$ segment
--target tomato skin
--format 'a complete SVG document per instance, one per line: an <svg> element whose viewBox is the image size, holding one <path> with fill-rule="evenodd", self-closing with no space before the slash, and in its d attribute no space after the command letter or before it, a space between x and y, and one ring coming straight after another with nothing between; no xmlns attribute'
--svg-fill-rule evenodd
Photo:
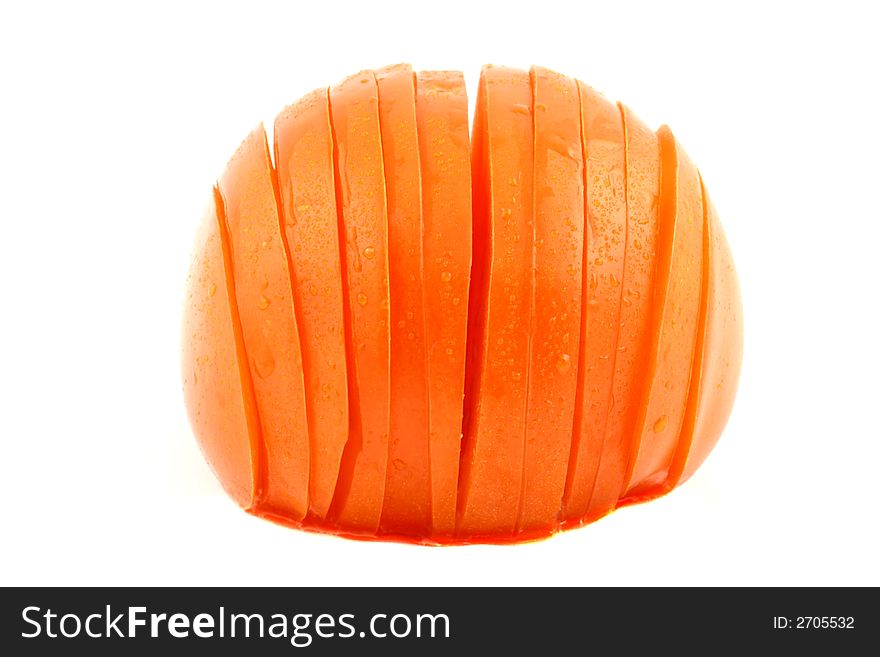
<svg viewBox="0 0 880 657"><path fill-rule="evenodd" d="M715 446L733 409L743 352L742 302L732 253L701 175L667 126L652 133L627 106L612 103L584 83L536 66L529 71L487 65L481 73L472 132L469 136L463 75L448 71L415 72L406 64L353 75L332 88L315 90L284 110L275 121L274 165L262 128L247 136L215 188L198 232L187 287L181 354L184 399L196 439L223 488L241 508L283 525L358 539L442 545L528 542L595 521L620 507L663 496L692 477Z"/></svg>
<svg viewBox="0 0 880 657"><path fill-rule="evenodd" d="M250 509L259 497L258 489L260 425L249 372L244 357L244 347L231 277L229 244L225 235L223 205L219 192L216 188L204 211L195 241L188 282L188 295L184 313L181 364L182 368L184 399L194 433L206 459L230 497L243 508Z"/></svg>
<svg viewBox="0 0 880 657"><path fill-rule="evenodd" d="M691 394L693 409L686 431L691 432L686 449L682 449L678 457L680 461L671 474L670 488L688 480L705 460L719 439L731 413L739 380L743 350L742 300L736 270L728 242L714 205L701 181L706 217L708 265L702 350L699 361L698 386L692 386Z"/></svg>

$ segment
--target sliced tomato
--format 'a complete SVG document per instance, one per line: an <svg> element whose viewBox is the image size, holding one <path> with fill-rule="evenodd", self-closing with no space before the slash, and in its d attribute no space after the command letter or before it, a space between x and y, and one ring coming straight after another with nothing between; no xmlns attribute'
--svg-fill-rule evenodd
<svg viewBox="0 0 880 657"><path fill-rule="evenodd" d="M633 460L631 464L628 488L625 498L635 501L659 494L668 474L678 442L686 404L697 331L702 273L703 230L700 184L696 170L670 130L664 126L658 132L661 160L661 187L659 213L656 283L652 309L652 344L640 414L636 425Z"/></svg>
<svg viewBox="0 0 880 657"><path fill-rule="evenodd" d="M307 95L280 113L275 122L275 154L283 228L289 249L293 296L301 343L302 363L307 391L306 402L311 440L309 493L310 519L326 517L334 493L342 454L348 435L348 402L342 282L334 175L333 150L327 89L319 89Z"/></svg>
<svg viewBox="0 0 880 657"><path fill-rule="evenodd" d="M417 80L417 102L418 132L422 174L422 194L425 330L427 341L430 444L431 530L435 538L452 536L454 531L461 442L467 331L467 316L472 244L472 205L467 100L463 75L458 72L432 71L419 73Z"/></svg>
<svg viewBox="0 0 880 657"><path fill-rule="evenodd" d="M522 494L518 530L525 533L545 531L558 525L570 455L578 378L584 237L584 162L581 138L579 89L575 80L541 67L533 67L530 72L534 113L534 282L532 332L530 347L529 379Z"/></svg>
<svg viewBox="0 0 880 657"><path fill-rule="evenodd" d="M385 493L380 530L393 533L423 534L430 525L431 503L431 481L429 459L426 334L424 315L422 264L422 203L414 76L411 66L401 65L377 71L380 121L386 185L388 220L388 255L390 267L390 427ZM374 257L372 250L363 255Z"/></svg>
<svg viewBox="0 0 880 657"><path fill-rule="evenodd" d="M270 158L264 129L261 125L246 138L230 161L218 184L225 205L238 309L261 425L266 454L265 488L262 492L261 509L300 521L308 509L309 440L298 328L294 312L287 252L281 232Z"/></svg>
<svg viewBox="0 0 880 657"><path fill-rule="evenodd" d="M389 392L390 388L389 278L386 199L384 169L378 110L378 90L374 72L366 71L348 78L330 91L331 120L336 148L337 209L341 214L341 249L344 253L343 289L347 296L347 342L350 427L330 514L334 522L352 532L375 533L379 524L384 496L390 422Z"/></svg>
<svg viewBox="0 0 880 657"><path fill-rule="evenodd" d="M623 117L626 146L626 240L623 277L621 284L621 300L618 343L615 360L611 394L598 469L584 522L591 522L611 512L615 507L626 484L627 469L632 450L633 434L638 414L651 340L649 336L657 241L657 218L660 178L659 147L656 135L625 106L619 105Z"/></svg>
<svg viewBox="0 0 880 657"><path fill-rule="evenodd" d="M260 427L237 311L228 245L223 224L222 200L215 188L210 202L205 209L195 241L188 280L188 296L183 319L182 364L184 397L192 427L204 455L225 490L242 508L251 509L258 495Z"/></svg>
<svg viewBox="0 0 880 657"><path fill-rule="evenodd" d="M701 179L704 219L704 255L703 308L701 314L692 378L682 434L666 487L672 488L688 479L704 461L717 442L731 412L739 378L743 345L742 311L738 279L729 246L714 205L707 193Z"/></svg>
<svg viewBox="0 0 880 657"><path fill-rule="evenodd" d="M606 443L606 422L612 399L612 382L618 354L619 319L621 310L627 230L625 141L623 121L618 107L586 84L579 82L582 112L582 127L586 182L585 251L583 273L583 309L580 329L582 349L578 369L578 391L575 409L573 444L567 492L565 517L578 520L586 513L603 453L614 448Z"/></svg>
<svg viewBox="0 0 880 657"><path fill-rule="evenodd" d="M471 537L513 535L517 522L522 481L523 441L529 373L529 348L533 270L533 138L530 83L527 72L503 67L483 67L476 104L472 151L474 184L474 291L470 304L468 373L469 387L457 510L457 532Z"/></svg>

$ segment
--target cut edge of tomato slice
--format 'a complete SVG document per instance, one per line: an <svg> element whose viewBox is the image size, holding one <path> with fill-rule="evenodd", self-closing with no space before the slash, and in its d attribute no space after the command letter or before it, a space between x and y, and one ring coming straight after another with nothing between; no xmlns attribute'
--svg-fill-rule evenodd
<svg viewBox="0 0 880 657"><path fill-rule="evenodd" d="M563 523L567 525L581 524L590 504L603 456L608 448L606 434L608 414L612 404L613 382L620 331L619 321L623 296L627 244L626 159L625 127L620 109L587 84L578 81L581 117L581 135L584 163L584 238L580 335L581 341L578 364L578 381L572 433L572 448L567 477L563 511ZM621 139L619 159L605 152L596 161L608 170L610 184L611 163L622 164L623 201L592 213L591 199L600 207L600 198L593 195L594 186L591 177L591 141L608 142L588 132L595 118L612 111L617 128L613 130L615 139ZM603 243L598 249L591 244L590 225L601 218L607 230L599 233ZM618 246L608 240L612 225L622 226L621 235L616 238ZM597 323L597 317L591 314L591 307L603 310L598 319L610 314L608 321ZM614 328L596 335L593 331L597 326ZM606 378L595 374L600 367L607 372ZM589 397L594 395L601 391L597 402L590 402ZM598 294L600 299L591 299L590 294ZM601 354L606 347L612 355ZM587 105L592 101L594 106L593 110ZM594 434L589 428L599 429Z"/></svg>
<svg viewBox="0 0 880 657"><path fill-rule="evenodd" d="M575 407L572 428L572 437L570 443L570 452L562 501L562 508L561 515L568 515L577 470L578 458L582 438L580 428L582 421L584 364L585 360L586 344L580 343L578 353L578 359L576 364L577 380L575 395ZM586 142L584 120L584 100L579 79L578 81L580 136L583 164L584 228L584 247L582 251L581 275L582 279L582 296L587 282L587 261L588 255L586 247L587 232L587 207L586 202L588 185L586 159ZM583 299L581 306L581 311L579 321L579 335L583 337L586 331L586 323L587 305ZM568 523L563 521L564 526Z"/></svg>
<svg viewBox="0 0 880 657"><path fill-rule="evenodd" d="M607 404L603 429L602 447L587 500L586 512L582 517L584 521L588 521L592 518L591 512L595 514L593 504L598 482L604 477L603 466L608 469L609 448L613 448L609 443L608 437L609 423L609 417L613 411L614 403L615 380L617 371L620 346L620 334L623 326L620 321L623 310L624 292L628 284L627 269L630 252L630 238L629 167L630 149L625 108L617 101L616 106L620 116L624 155L623 179L625 223L623 238L624 245L623 249L619 297L617 303L618 310L617 315L618 322L614 353L612 361L612 373L611 384L609 388L609 400ZM604 508L599 511L600 517L604 514Z"/></svg>
<svg viewBox="0 0 880 657"><path fill-rule="evenodd" d="M535 343L536 266L536 232L535 209L536 196L534 192L535 148L536 150L535 83L534 68L528 72L529 88L529 110L531 121L531 148L529 149L532 168L531 175L532 195L530 213L531 220L529 233L531 241L530 285L529 296L525 374L525 409L522 420L522 442L521 446L522 462L520 477L520 485L514 533L518 534L522 533L522 521L528 476L527 467L528 444L529 434L528 428L529 410L529 400L532 383L532 368Z"/></svg>
<svg viewBox="0 0 880 657"><path fill-rule="evenodd" d="M636 428L638 445L631 460L627 486L620 505L648 500L664 494L664 487L681 435L697 338L702 279L703 217L699 178L696 169L668 126L663 125L657 132L661 151L661 193L659 214L657 274L652 314L652 347L639 416ZM674 166L674 177L664 174ZM677 357L670 357L668 351L677 350ZM674 199L673 203L663 201L671 195ZM667 186L675 182L673 194ZM697 314L688 314L689 309L695 309ZM650 436L652 441L645 443L645 436Z"/></svg>
<svg viewBox="0 0 880 657"><path fill-rule="evenodd" d="M585 515L579 519L571 519L570 526L578 526L593 522L613 511L624 490L626 471L633 450L632 445L641 391L637 381L646 367L650 342L649 327L656 261L657 199L659 194L659 146L655 132L651 130L623 103L617 102L623 125L626 202L626 244L624 252L624 272L621 282L621 300L615 364L611 390L614 402L609 406L604 429L606 436L602 454ZM608 439L609 431L617 438Z"/></svg>
<svg viewBox="0 0 880 657"><path fill-rule="evenodd" d="M323 357L328 345L317 344L333 332L327 323L314 324L315 302L321 275L331 278L326 283L338 307L330 312L322 311L323 316L334 315L342 325L341 269L334 187L332 138L329 122L328 91L324 88L314 90L286 108L275 118L273 147L282 238L287 249L295 316L300 333L302 367L304 379L307 383L306 408L310 439L309 509L303 523L321 523L325 517L332 499L347 431L347 367L341 329L327 360ZM309 260L308 268L293 257L293 243L313 256L317 254L333 260L335 266L326 271ZM328 400L321 398L326 387L344 401L337 417L333 417ZM320 179L305 187L302 179L309 174ZM326 239L316 232L322 226L329 226ZM342 369L340 385L337 367ZM326 160L320 163L321 149ZM305 153L297 147L304 143Z"/></svg>
<svg viewBox="0 0 880 657"><path fill-rule="evenodd" d="M388 261L395 264L389 269L390 324L390 428L383 507L379 527L380 534L423 535L428 527L431 512L430 471L428 371L424 309L422 180L417 119L416 77L409 64L400 64L376 70L379 122L385 177L388 223Z"/></svg>
<svg viewBox="0 0 880 657"><path fill-rule="evenodd" d="M453 536L455 525L464 408L465 364L467 354L468 304L471 284L473 211L467 96L463 74L456 71L421 71L416 77L416 110L422 179L422 277L428 293L423 295L427 365L431 511L430 530L433 536Z"/></svg>
<svg viewBox="0 0 880 657"><path fill-rule="evenodd" d="M253 486L253 496L250 504L245 510L251 513L259 513L266 488L267 456L262 434L262 427L252 381L238 308L234 278L231 246L227 226L225 201L216 183L213 191L226 285L226 290L228 298L239 373L250 442Z"/></svg>
<svg viewBox="0 0 880 657"><path fill-rule="evenodd" d="M226 205L225 221L236 288L236 302L261 426L264 466L260 509L301 521L308 509L309 469L311 449L306 407L307 393L301 365L300 329L295 316L289 254L283 234L276 173L272 163L264 124L259 124L240 145L219 182L219 189ZM276 330L267 335L264 322L272 322Z"/></svg>
<svg viewBox="0 0 880 657"><path fill-rule="evenodd" d="M686 482L707 458L723 433L733 408L741 370L743 342L741 291L735 265L726 235L708 191L703 185L703 193L708 212L708 220L712 258L711 284L709 289L710 303L706 320L705 351L702 364L702 383L696 409L693 438L678 484Z"/></svg>
<svg viewBox="0 0 880 657"><path fill-rule="evenodd" d="M261 125L262 142L264 161L268 171L274 197L276 214L276 222L287 272L287 289L290 299L295 342L292 347L294 352L295 368L298 372L295 376L302 391L302 407L297 411L302 413L303 428L306 434L305 441L307 456L304 468L306 473L305 482L305 504L301 514L296 520L303 521L311 506L311 494L312 466L315 450L312 423L310 416L308 399L310 395L306 380L304 366L302 336L303 321L301 308L297 302L294 287L293 261L288 237L284 228L284 216L278 174L277 159L275 155L274 132L271 146L269 142L269 134L264 125Z"/></svg>
<svg viewBox="0 0 880 657"><path fill-rule="evenodd" d="M641 448L641 433L646 421L647 405L656 372L663 312L668 294L673 243L672 236L662 230L663 226L670 225L674 226L678 188L678 160L674 140L670 143L671 134L665 124L657 131L659 145L660 167L660 191L657 216L658 231L655 265L654 293L651 300L650 345L645 373L639 405L639 410L632 442L632 447L620 500L617 506L622 506L626 504L638 455Z"/></svg>
<svg viewBox="0 0 880 657"><path fill-rule="evenodd" d="M531 337L529 343L529 371L539 375L529 377L524 442L523 484L516 530L517 534L557 531L568 476L578 375L576 364L580 359L584 232L584 161L583 156L580 89L576 80L546 68L533 66L529 72L532 113L532 187L532 252Z"/></svg>
<svg viewBox="0 0 880 657"><path fill-rule="evenodd" d="M360 448L360 422L359 399L356 373L353 366L354 350L352 335L352 325L350 292L346 260L347 256L346 232L343 211L342 183L339 168L339 148L331 95L332 88L328 86L328 114L332 144L332 158L339 244L339 250L343 305L343 320L347 378L348 420L348 435L341 455L335 488L324 520L332 524L337 520L342 506L351 488L356 456L355 450Z"/></svg>
<svg viewBox="0 0 880 657"><path fill-rule="evenodd" d="M351 295L351 274L348 263L362 263L359 250L350 258L344 199L347 191L348 177L344 189L340 166L339 127L333 108L333 89L328 91L334 148L334 172L344 290L345 301L346 349L349 377L349 437L343 452L337 486L328 514L330 524L343 525L351 532L376 533L380 522L388 454L387 450L389 413L388 396L390 381L386 375L383 390L368 389L366 395L382 395L384 409L378 409L378 413L384 414L383 427L378 431L376 409L363 403L364 397L360 377L375 373L373 367L367 366L362 373L358 366L358 350L366 357L370 354L355 343L355 316L352 310ZM378 112L378 87L373 71L365 70L347 78L335 88L343 92L344 87L358 79L358 89L368 82L375 95L375 113L369 117L375 120L376 149L371 155L377 155L376 171L371 173L380 183L382 216L374 219L383 222L378 231L383 236L382 243L373 247L384 264L383 298L373 300L381 309L386 340L384 347L386 358L390 358L389 314L387 240L387 207L385 199L384 163L382 157ZM375 448L384 446L384 455L371 466L360 459L370 447L365 437L369 438ZM365 308L369 301L363 293L358 293L357 304ZM353 488L368 494L366 502L352 495ZM365 471L371 472L375 480L372 484L362 476ZM369 426L364 421L364 412L370 409ZM345 107L351 100L343 96L341 106ZM352 217L352 222L364 217L356 212ZM389 361L385 360L385 375L389 374ZM356 230L356 223L351 234L363 238ZM373 199L374 190L369 190L368 198ZM370 324L362 317L359 323L365 325ZM353 272L361 272L360 268L355 264ZM348 135L358 135L357 131L348 131ZM369 430L369 435L365 436L365 425Z"/></svg>
<svg viewBox="0 0 880 657"><path fill-rule="evenodd" d="M472 147L474 204L474 260L479 274L471 281L470 346L466 365L469 394L466 401L465 435L460 468L456 534L514 536L522 477L522 436L502 429L502 416L510 416L512 403L517 413L516 425L525 420L525 391L522 371L525 348L514 328L522 323L524 300L530 292L524 282L530 273L524 265L526 250L513 248L531 216L531 198L523 198L523 187L531 194L532 177L524 165L531 160L531 149L519 149L519 140L492 138L493 130L528 132L531 143L530 93L528 75L525 71L503 67L485 66L482 71L477 99ZM516 398L503 404L497 388L510 389ZM507 358L501 367L488 367L489 360L496 357ZM490 344L488 334L494 321L501 327ZM509 244L507 249L499 248L500 239ZM492 110L496 102L504 106L498 111ZM479 290L484 298L476 299L475 290ZM519 448L507 449L506 445L515 443ZM479 503L473 504L475 495L479 495Z"/></svg>
<svg viewBox="0 0 880 657"><path fill-rule="evenodd" d="M702 394L702 377L710 291L714 281L712 274L713 259L710 250L710 236L709 215L704 184L700 175L700 184L702 200L703 244L702 243L703 263L701 277L701 297L697 328L697 338L692 365L689 390L681 432L667 479L660 489L661 493L669 492L678 485L691 450L697 416L698 402Z"/></svg>

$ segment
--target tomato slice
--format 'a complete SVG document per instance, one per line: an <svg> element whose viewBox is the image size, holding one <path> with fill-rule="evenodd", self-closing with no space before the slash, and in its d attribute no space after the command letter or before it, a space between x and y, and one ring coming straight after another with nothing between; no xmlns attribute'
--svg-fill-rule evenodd
<svg viewBox="0 0 880 657"><path fill-rule="evenodd" d="M702 272L703 229L700 184L696 170L670 130L664 126L658 132L661 160L661 191L660 195L656 281L652 314L652 346L641 410L636 426L633 460L631 464L628 488L624 502L657 496L666 480L678 442L686 404L696 339Z"/></svg>
<svg viewBox="0 0 880 657"><path fill-rule="evenodd" d="M275 154L283 228L289 249L294 306L300 333L303 371L308 392L306 402L311 440L309 494L309 517L320 519L326 516L335 490L341 457L348 435L348 401L342 282L332 143L327 89L319 89L307 95L283 111L275 120Z"/></svg>
<svg viewBox="0 0 880 657"><path fill-rule="evenodd" d="M347 530L375 533L379 524L384 496L390 423L389 391L390 387L389 280L386 199L384 170L378 110L378 91L375 76L370 70L348 78L330 91L331 120L336 148L337 208L341 215L341 249L344 253L343 290L347 297L346 311L350 432L342 458L336 492L330 510L330 518Z"/></svg>
<svg viewBox="0 0 880 657"><path fill-rule="evenodd" d="M309 441L298 329L294 313L287 252L281 232L270 158L264 129L261 125L251 133L238 148L220 179L219 187L225 206L239 316L259 414L266 453L265 481L260 502L260 509L299 520L304 517L308 507Z"/></svg>
<svg viewBox="0 0 880 657"><path fill-rule="evenodd" d="M222 201L216 189L204 212L195 242L188 280L188 296L184 315L181 365L185 403L193 429L204 455L225 490L243 508L250 509L256 500L259 458L260 428L236 305L228 245L224 225Z"/></svg>
<svg viewBox="0 0 880 657"><path fill-rule="evenodd" d="M704 264L704 298L692 379L681 439L670 471L667 487L671 488L688 479L704 461L717 442L731 412L739 378L743 347L742 310L738 280L730 249L714 205L700 179L704 213L704 253L707 260Z"/></svg>
<svg viewBox="0 0 880 657"><path fill-rule="evenodd" d="M626 483L627 470L632 448L632 438L637 418L650 345L650 303L653 293L656 252L660 165L659 160L659 147L656 135L625 106L619 105L623 118L626 147L626 241L619 321L619 335L604 440L595 481L584 521L591 522L611 512L615 507Z"/></svg>
<svg viewBox="0 0 880 657"><path fill-rule="evenodd" d="M522 481L523 432L525 426L531 316L533 245L532 236L533 138L530 83L527 72L503 67L483 67L476 103L472 152L474 244L474 284L469 309L468 343L468 387L457 509L457 531L470 537L513 535L517 521Z"/></svg>
<svg viewBox="0 0 880 657"><path fill-rule="evenodd" d="M430 525L431 503L431 481L429 458L426 336L423 305L422 250L422 203L414 76L411 66L399 65L376 71L388 212L388 255L390 266L390 341L390 432L384 503L380 529L390 533L423 534Z"/></svg>
<svg viewBox="0 0 880 657"><path fill-rule="evenodd" d="M422 200L426 335L427 339L430 442L431 528L434 538L451 537L454 531L461 442L467 331L467 314L472 252L472 207L470 157L467 99L463 75L459 72L431 71L419 73L417 79L417 108L419 147L422 169Z"/></svg>
<svg viewBox="0 0 880 657"><path fill-rule="evenodd" d="M522 493L518 530L525 533L541 532L557 526L565 487L572 441L572 430L578 378L584 237L584 163L581 139L579 87L575 80L541 67L533 67L530 72L534 113L534 290L527 412Z"/></svg>
<svg viewBox="0 0 880 657"><path fill-rule="evenodd" d="M583 311L580 329L582 349L578 369L578 392L576 400L571 462L569 470L565 518L580 519L586 513L603 454L616 448L606 440L606 423L612 400L612 382L618 354L619 321L622 301L625 253L627 240L626 173L624 126L619 108L586 84L579 82L582 112L582 126L585 168L586 241L583 274Z"/></svg>

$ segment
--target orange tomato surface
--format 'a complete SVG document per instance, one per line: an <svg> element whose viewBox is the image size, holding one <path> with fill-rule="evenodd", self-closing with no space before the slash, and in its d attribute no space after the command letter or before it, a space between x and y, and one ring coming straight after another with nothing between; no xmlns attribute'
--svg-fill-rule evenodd
<svg viewBox="0 0 880 657"><path fill-rule="evenodd" d="M529 541L597 520L619 507L663 495L690 478L713 449L732 411L742 356L742 311L737 277L728 243L701 176L669 128L650 131L627 106L613 103L586 84L543 68L483 67L470 132L464 76L452 71L415 72L406 64L353 75L335 86L314 91L283 110L275 120L272 158L262 125L247 136L221 175L204 214L191 262L181 348L184 396L195 436L225 490L246 511L294 527L360 538L438 544Z"/></svg>

